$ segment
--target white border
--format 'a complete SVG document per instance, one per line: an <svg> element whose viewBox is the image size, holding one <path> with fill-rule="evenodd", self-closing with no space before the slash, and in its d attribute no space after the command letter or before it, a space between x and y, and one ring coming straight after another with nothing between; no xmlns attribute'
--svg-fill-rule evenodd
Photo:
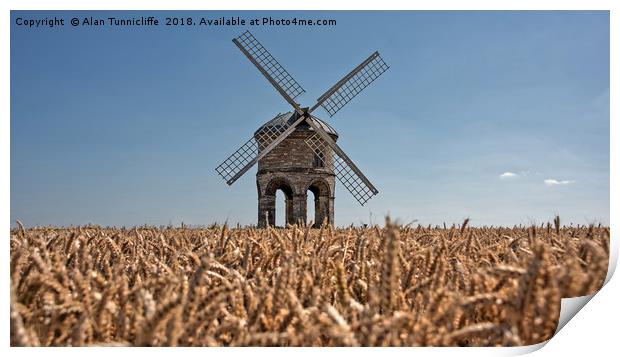
<svg viewBox="0 0 620 357"><path fill-rule="evenodd" d="M67 10L71 9L90 10L197 10L275 10L279 9L296 10L405 10L477 10L482 9L505 10L586 10L611 10L610 20L611 24L610 97L611 106L610 143L611 147L610 190L611 197L618 197L617 185L613 185L620 180L618 173L619 147L614 140L618 138L617 105L620 101L618 93L618 73L616 69L618 61L618 26L620 18L618 11L620 2L608 0L577 1L573 0L548 0L462 1L456 0L434 1L405 1L386 0L370 2L359 1L349 4L335 0L291 1L285 2L274 0L253 1L247 0L232 0L207 3L187 0L179 0L169 3L157 0L147 1L116 0L87 2L71 0L54 1L53 6L50 1L19 1L9 0L1 2L1 21L4 31L0 31L1 45L5 52L0 60L3 76L6 80L0 91L0 106L3 116L0 126L0 159L3 167L10 169L10 14L9 10ZM568 323L568 328L562 329L541 352L544 356L597 350L603 352L616 350L617 338L615 326L620 298L618 281L614 281L603 288L573 321ZM281 348L270 349L258 348L232 349L192 349L185 348L182 353L199 354L210 353L238 355L248 353L286 355L292 352L301 355L354 353L359 354L372 354L376 353L438 355L458 354L473 355L499 355L523 353L529 349L489 348L423 348L383 349L367 348L347 350L329 348L292 350ZM78 349L55 348L39 349L23 349L9 348L9 261L8 238L2 251L2 283L7 288L1 298L2 314L2 335L5 340L5 352L17 354L36 354L40 353L60 355L89 353L104 356L111 351L103 348ZM5 172L0 178L0 191L4 200L0 209L5 219L2 224L2 233L10 230L10 192L9 173ZM613 262L617 261L618 245L618 209L617 200L610 200L610 216ZM149 354L161 355L174 351L160 348L148 350ZM136 349L115 349L113 353L135 353ZM615 263L610 265L609 279L615 269Z"/></svg>

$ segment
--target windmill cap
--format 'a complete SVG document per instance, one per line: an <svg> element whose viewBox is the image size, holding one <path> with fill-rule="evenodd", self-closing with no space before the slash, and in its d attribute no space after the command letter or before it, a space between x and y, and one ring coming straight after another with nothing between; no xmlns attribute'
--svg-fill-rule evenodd
<svg viewBox="0 0 620 357"><path fill-rule="evenodd" d="M297 118L296 112L287 112L278 115L264 124L255 131L254 136L255 136L261 132L266 131L273 132L273 128L281 127L287 124L291 124L295 122ZM324 131L333 136L338 137L339 135L335 129L325 122L318 118L314 116L311 117L318 123ZM298 126L298 129L314 131L314 129L304 122Z"/></svg>

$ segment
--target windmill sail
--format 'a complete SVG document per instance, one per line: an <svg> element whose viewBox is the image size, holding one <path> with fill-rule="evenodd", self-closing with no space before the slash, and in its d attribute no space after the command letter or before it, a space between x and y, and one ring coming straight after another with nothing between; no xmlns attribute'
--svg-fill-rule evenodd
<svg viewBox="0 0 620 357"><path fill-rule="evenodd" d="M319 106L323 107L329 114L331 118L334 115L343 107L389 68L380 56L378 52L374 52L365 60L339 81L320 97L310 111L314 111Z"/></svg>
<svg viewBox="0 0 620 357"><path fill-rule="evenodd" d="M293 77L284 68L249 31L245 31L242 35L233 39L233 42L267 79L274 87L295 109L300 114L302 114L301 109L294 99L305 91Z"/></svg>
<svg viewBox="0 0 620 357"><path fill-rule="evenodd" d="M374 186L348 157L329 136L324 130L310 120L306 120L316 132L311 136L305 140L306 144L316 153L318 158L322 161L323 165L327 166L328 155L331 151L332 156L331 160L334 172L337 178L362 206L371 198L379 192ZM332 149L328 151L328 146Z"/></svg>
<svg viewBox="0 0 620 357"><path fill-rule="evenodd" d="M294 131L296 126L304 120L304 117L295 116L294 113L288 113L289 118L279 125L269 126L258 132L248 140L232 154L228 157L216 168L216 172L225 180L228 185L231 185L246 172L259 160L267 154Z"/></svg>

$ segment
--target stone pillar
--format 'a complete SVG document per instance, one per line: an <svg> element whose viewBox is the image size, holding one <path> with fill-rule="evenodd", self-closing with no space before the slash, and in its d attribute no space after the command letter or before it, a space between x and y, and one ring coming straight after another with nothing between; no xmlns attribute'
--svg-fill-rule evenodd
<svg viewBox="0 0 620 357"><path fill-rule="evenodd" d="M293 196L293 219L290 224L299 223L305 224L306 220L307 210L306 204L307 198L307 193L297 194Z"/></svg>
<svg viewBox="0 0 620 357"><path fill-rule="evenodd" d="M321 204L321 198L315 195L314 198L314 219L313 228L319 228L322 223L326 213L326 211Z"/></svg>
<svg viewBox="0 0 620 357"><path fill-rule="evenodd" d="M275 226L275 217L276 211L275 195L264 195L259 197L258 210L258 227L266 227L268 223L271 226Z"/></svg>
<svg viewBox="0 0 620 357"><path fill-rule="evenodd" d="M313 228L317 228L321 226L322 223L326 216L327 212L325 205L325 201L323 197L319 196L315 196L314 203L314 210L315 214Z"/></svg>
<svg viewBox="0 0 620 357"><path fill-rule="evenodd" d="M287 211L282 214L285 214L285 226L290 224L294 224L295 222L294 201L294 199L285 195L285 211Z"/></svg>
<svg viewBox="0 0 620 357"><path fill-rule="evenodd" d="M327 220L327 224L333 224L334 217L333 210L333 198L326 195L322 195L315 199L315 222L314 227L319 228L323 224L324 220Z"/></svg>
<svg viewBox="0 0 620 357"><path fill-rule="evenodd" d="M335 225L334 214L334 203L335 197L333 196L327 198L328 204L327 202L327 207L328 223L333 226Z"/></svg>

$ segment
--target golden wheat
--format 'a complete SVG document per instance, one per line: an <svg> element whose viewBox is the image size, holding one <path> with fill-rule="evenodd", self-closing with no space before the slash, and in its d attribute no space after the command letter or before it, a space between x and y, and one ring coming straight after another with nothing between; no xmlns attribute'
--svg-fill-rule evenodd
<svg viewBox="0 0 620 357"><path fill-rule="evenodd" d="M609 253L609 228L597 226L561 227L557 217L553 226L500 228L468 226L468 219L459 226L445 227L400 226L387 220L385 227L349 228L290 226L284 229L229 228L221 225L201 229L140 227L131 229L88 226L73 228L44 227L25 229L21 223L11 233L11 304L10 309L11 345L16 346L343 346L509 346L538 343L552 337L558 321L561 298L593 293L603 285Z"/></svg>

